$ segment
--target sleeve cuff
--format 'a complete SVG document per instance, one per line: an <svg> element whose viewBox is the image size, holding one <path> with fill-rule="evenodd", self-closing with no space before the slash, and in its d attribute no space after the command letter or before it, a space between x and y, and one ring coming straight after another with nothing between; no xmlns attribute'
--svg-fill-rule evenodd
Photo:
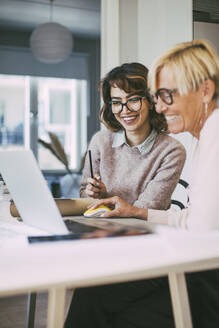
<svg viewBox="0 0 219 328"><path fill-rule="evenodd" d="M167 226L168 222L168 216L167 212L169 211L160 210L148 209L148 219L147 217L148 222L150 222L158 224L166 224Z"/></svg>
<svg viewBox="0 0 219 328"><path fill-rule="evenodd" d="M158 210L148 209L148 222L150 222L158 224L164 224L175 227L184 229L188 229L187 223L189 211L189 208L184 209L179 211L175 209L170 209L165 211L163 210Z"/></svg>

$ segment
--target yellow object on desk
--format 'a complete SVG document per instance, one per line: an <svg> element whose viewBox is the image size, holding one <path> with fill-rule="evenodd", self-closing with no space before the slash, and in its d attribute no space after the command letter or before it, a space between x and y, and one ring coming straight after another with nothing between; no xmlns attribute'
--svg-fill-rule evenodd
<svg viewBox="0 0 219 328"><path fill-rule="evenodd" d="M109 211L111 211L111 209L106 206L102 205L94 209L89 209L85 211L83 215L86 217L100 217L105 213Z"/></svg>

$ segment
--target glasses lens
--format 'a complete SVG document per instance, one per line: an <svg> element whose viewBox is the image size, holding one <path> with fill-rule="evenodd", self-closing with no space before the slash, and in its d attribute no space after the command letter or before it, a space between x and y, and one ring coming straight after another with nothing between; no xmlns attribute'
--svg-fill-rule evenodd
<svg viewBox="0 0 219 328"><path fill-rule="evenodd" d="M160 89L156 92L155 97L155 101L156 99L155 103L157 102L158 98L159 96L161 100L168 105L171 105L173 102L172 94L171 90L165 89Z"/></svg>
<svg viewBox="0 0 219 328"><path fill-rule="evenodd" d="M139 97L134 97L136 98L132 98L127 101L127 105L128 109L133 110L131 111L136 111L140 110L141 106L141 99L143 98Z"/></svg>
<svg viewBox="0 0 219 328"><path fill-rule="evenodd" d="M163 101L164 102L169 105L172 103L172 94L167 90L165 91L161 91L160 96Z"/></svg>
<svg viewBox="0 0 219 328"><path fill-rule="evenodd" d="M122 107L122 106L121 102L116 101L112 101L111 104L112 112L115 113L119 113L121 111Z"/></svg>

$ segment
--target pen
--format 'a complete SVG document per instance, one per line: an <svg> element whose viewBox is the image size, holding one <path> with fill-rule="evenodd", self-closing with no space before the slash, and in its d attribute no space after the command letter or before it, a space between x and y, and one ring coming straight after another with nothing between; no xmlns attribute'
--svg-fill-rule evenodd
<svg viewBox="0 0 219 328"><path fill-rule="evenodd" d="M94 178L93 171L92 163L91 150L87 151L89 152L89 158L90 168L91 178Z"/></svg>

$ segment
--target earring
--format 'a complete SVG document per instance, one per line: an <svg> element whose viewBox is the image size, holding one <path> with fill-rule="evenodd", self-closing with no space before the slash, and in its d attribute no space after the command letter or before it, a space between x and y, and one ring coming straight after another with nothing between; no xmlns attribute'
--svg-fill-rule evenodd
<svg viewBox="0 0 219 328"><path fill-rule="evenodd" d="M204 112L207 117L208 111L208 103L204 103Z"/></svg>

